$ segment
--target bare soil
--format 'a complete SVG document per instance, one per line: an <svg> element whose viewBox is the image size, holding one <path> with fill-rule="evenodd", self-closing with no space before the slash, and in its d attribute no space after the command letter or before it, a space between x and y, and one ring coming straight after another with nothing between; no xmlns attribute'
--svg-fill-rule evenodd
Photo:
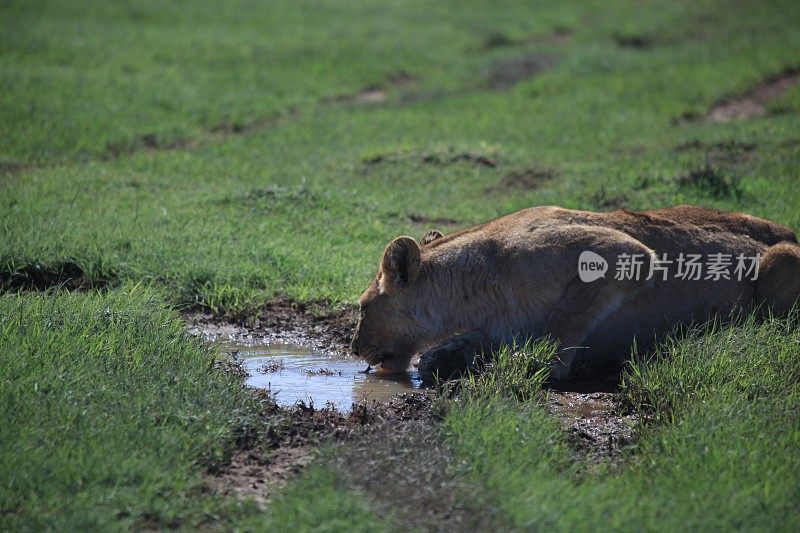
<svg viewBox="0 0 800 533"><path fill-rule="evenodd" d="M689 124L702 120L717 123L723 123L738 120L747 120L765 116L769 114L769 104L780 97L788 90L800 82L800 68L789 68L775 75L767 78L744 93L725 98L714 104L705 114L692 112L686 113L672 121L676 124Z"/></svg>
<svg viewBox="0 0 800 533"><path fill-rule="evenodd" d="M446 226L452 226L462 224L463 222L456 219L441 217L431 217L424 215L413 213L408 215L408 219L415 224L437 225Z"/></svg>
<svg viewBox="0 0 800 533"><path fill-rule="evenodd" d="M217 471L209 472L206 477L207 484L218 493L252 499L261 506L266 505L274 493L292 477L318 458L320 445L332 442L356 442L379 427L390 441L398 434L406 431L407 425L412 422L431 428L435 417L431 401L425 394L400 394L387 403L360 404L349 413L344 414L329 406L318 408L301 402L292 407L281 407L275 404L265 391L256 391L264 403L264 414L270 421L267 432L255 447L246 447L235 452L231 458L230 463Z"/></svg>
<svg viewBox="0 0 800 533"><path fill-rule="evenodd" d="M604 461L615 461L624 447L633 441L636 417L623 406L619 388L621 379L622 365L613 362L593 368L583 368L583 377L575 377L563 382L553 383L548 386L548 409L559 418L577 452L593 463Z"/></svg>
<svg viewBox="0 0 800 533"><path fill-rule="evenodd" d="M493 189L498 190L507 190L511 189L524 190L533 190L556 178L559 174L557 170L541 167L532 167L519 170L515 170L507 173Z"/></svg>
<svg viewBox="0 0 800 533"><path fill-rule="evenodd" d="M461 163L468 163L479 167L494 168L498 166L498 158L497 154L488 154L462 151L458 151L450 149L446 151L417 154L413 153L395 153L377 154L364 159L365 171L377 165L418 159L421 163L429 165L447 165Z"/></svg>
<svg viewBox="0 0 800 533"><path fill-rule="evenodd" d="M226 318L222 319L207 313L195 313L186 317L189 327L189 332L210 341L226 338L257 342L280 342L313 348L329 353L343 353L348 351L356 320L356 310L352 307L347 307L336 312L325 312L321 306L295 304L286 300L277 300L263 308L254 316Z"/></svg>
<svg viewBox="0 0 800 533"><path fill-rule="evenodd" d="M371 85L354 94L346 94L324 99L322 103L329 104L354 105L377 104L385 103L388 99L388 94L387 87L401 89L408 88L419 82L419 78L404 71L400 71L388 77L384 83Z"/></svg>
<svg viewBox="0 0 800 533"><path fill-rule="evenodd" d="M379 514L386 516L392 514L399 530L424 530L428 531L455 530L479 531L501 519L498 511L468 482L469 476L458 476L458 469L465 467L457 462L434 420L413 420L390 424L376 424L367 427L337 448L335 456L326 457L327 464L333 466L348 486L370 496Z"/></svg>
<svg viewBox="0 0 800 533"><path fill-rule="evenodd" d="M767 106L773 100L780 97L789 89L800 82L800 69L790 69L768 79L757 85L743 95L723 100L712 107L707 117L710 122L726 122L738 119L748 119L765 116L768 112Z"/></svg>
<svg viewBox="0 0 800 533"><path fill-rule="evenodd" d="M487 76L487 84L490 89L498 91L508 90L518 83L531 78L550 67L553 63L553 59L549 56L538 54L530 54L524 56L495 63L490 69Z"/></svg>
<svg viewBox="0 0 800 533"><path fill-rule="evenodd" d="M487 34L482 43L481 50L486 51L495 49L526 45L530 43L543 44L562 44L568 42L574 34L574 30L567 27L557 27L552 32L534 35L524 38L513 38L501 32L492 32Z"/></svg>
<svg viewBox="0 0 800 533"><path fill-rule="evenodd" d="M652 48L656 43L656 38L648 35L614 33L612 37L618 47L623 48L629 48L642 50Z"/></svg>

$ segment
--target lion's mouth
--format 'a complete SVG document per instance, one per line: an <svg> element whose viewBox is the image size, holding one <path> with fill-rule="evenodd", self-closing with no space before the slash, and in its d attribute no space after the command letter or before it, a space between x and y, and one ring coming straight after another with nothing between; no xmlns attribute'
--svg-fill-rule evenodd
<svg viewBox="0 0 800 533"><path fill-rule="evenodd" d="M379 372L388 374L391 373L397 373L406 371L408 367L407 359L400 357L385 356L380 361Z"/></svg>
<svg viewBox="0 0 800 533"><path fill-rule="evenodd" d="M386 353L380 353L382 354L370 355L363 355L362 357L367 361L369 365L374 366L384 363L384 361L391 360L391 355Z"/></svg>
<svg viewBox="0 0 800 533"><path fill-rule="evenodd" d="M365 357L364 358L368 363L369 365L377 367L376 369L379 373L388 374L403 372L407 370L408 364L404 362L404 358L395 356L391 354L386 353Z"/></svg>

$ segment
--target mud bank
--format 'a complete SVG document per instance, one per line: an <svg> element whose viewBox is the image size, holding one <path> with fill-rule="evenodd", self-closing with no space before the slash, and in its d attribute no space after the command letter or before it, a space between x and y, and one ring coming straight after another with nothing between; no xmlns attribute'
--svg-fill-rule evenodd
<svg viewBox="0 0 800 533"><path fill-rule="evenodd" d="M264 403L264 415L270 422L261 444L244 448L234 453L229 464L217 471L209 472L206 478L206 483L218 493L250 499L264 507L276 491L303 468L317 459L320 445L333 442L346 443L362 442L368 435L383 434L390 440L395 436L408 432L409 424L414 424L420 427L432 428L437 419L431 399L423 394L400 394L385 403L376 402L359 404L346 414L329 406L318 408L301 403L288 407L278 406L266 391L257 391Z"/></svg>

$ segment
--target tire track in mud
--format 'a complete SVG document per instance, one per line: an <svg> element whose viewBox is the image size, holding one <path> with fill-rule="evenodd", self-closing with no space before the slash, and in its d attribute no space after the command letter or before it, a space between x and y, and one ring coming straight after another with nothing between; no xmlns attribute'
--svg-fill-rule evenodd
<svg viewBox="0 0 800 533"><path fill-rule="evenodd" d="M451 455L438 430L442 407L425 394L401 394L387 403L355 404L350 414L328 407L318 408L300 403L292 407L279 407L266 390L254 391L264 403L264 416L270 418L270 434L261 437L262 445L243 448L234 453L229 464L206 476L207 485L218 493L253 499L262 507L267 505L277 490L309 464L320 460L337 471L355 489L370 494L379 510L397 510L398 495L413 516L406 525L427 528L442 524L470 527L486 523L493 515L490 508L463 485L464 479L447 466L454 466ZM561 420L578 459L591 464L606 461L614 462L624 446L632 441L636 417L621 414L618 405L619 374L613 372L595 379L570 381L548 388L547 408ZM295 343L328 351L345 352L355 323L355 310L351 308L324 316L314 312L314 308L280 301L264 308L255 320L230 323L203 314L187 317L191 333L209 340L231 337L242 339ZM318 446L337 441L336 456L319 457ZM234 363L220 365L229 371L242 372Z"/></svg>

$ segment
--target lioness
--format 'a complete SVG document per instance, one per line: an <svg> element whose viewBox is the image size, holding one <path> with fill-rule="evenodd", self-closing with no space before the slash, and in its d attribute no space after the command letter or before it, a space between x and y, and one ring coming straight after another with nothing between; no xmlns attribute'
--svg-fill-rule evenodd
<svg viewBox="0 0 800 533"><path fill-rule="evenodd" d="M800 246L791 228L742 213L729 213L693 206L680 206L641 212L622 210L598 213L547 206L523 210L447 236L432 231L419 242L402 235L387 245L377 276L360 299L360 316L352 344L352 352L386 371L406 371L413 354L458 335L480 351L492 350L502 344L549 335L561 344L551 375L557 380L567 377L576 354L590 358L629 353L634 337L639 345L673 329L675 325L698 323L739 310L760 309L785 314L800 297ZM698 263L706 270L686 272Z"/></svg>

